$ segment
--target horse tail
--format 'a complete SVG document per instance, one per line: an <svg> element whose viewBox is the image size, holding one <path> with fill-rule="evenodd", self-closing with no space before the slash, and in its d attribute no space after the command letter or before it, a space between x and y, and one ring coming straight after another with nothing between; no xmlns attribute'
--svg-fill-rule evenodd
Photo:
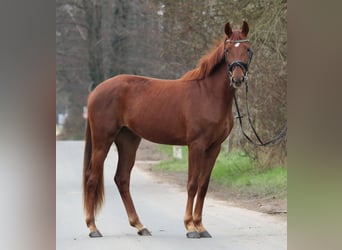
<svg viewBox="0 0 342 250"><path fill-rule="evenodd" d="M100 173L93 173L93 177L96 176L95 180L89 179L92 175L91 161L92 149L92 139L90 123L88 118L86 127L85 138L85 148L84 152L83 173L83 203L85 211L89 213L96 213L101 207L103 203L104 197L104 187L103 172L103 168L99 168ZM89 197L90 193L89 188L90 190L91 183L94 185L95 193L93 200ZM94 211L88 211L92 203L94 203L93 207Z"/></svg>
<svg viewBox="0 0 342 250"><path fill-rule="evenodd" d="M90 165L92 150L91 132L90 128L89 119L87 119L87 122L85 136L85 148L84 152L83 171L83 197L84 209L87 210L88 198L87 185L89 178L91 165Z"/></svg>

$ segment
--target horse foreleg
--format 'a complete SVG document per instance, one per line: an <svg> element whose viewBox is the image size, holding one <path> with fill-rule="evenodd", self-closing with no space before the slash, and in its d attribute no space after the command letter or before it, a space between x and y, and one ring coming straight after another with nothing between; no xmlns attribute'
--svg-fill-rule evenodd
<svg viewBox="0 0 342 250"><path fill-rule="evenodd" d="M127 213L130 225L138 229L138 234L141 235L152 235L143 225L140 221L136 211L134 205L130 192L129 188L130 184L130 179L131 171L133 167L135 162L136 152L140 142L141 138L129 130L127 129L122 129L115 140L115 144L117 145L118 153L119 156L116 174L115 175L114 180L118 188L123 202Z"/></svg>
<svg viewBox="0 0 342 250"><path fill-rule="evenodd" d="M221 146L219 145L217 146L213 146L207 150L205 156L206 156L205 160L205 164L202 167L200 171L199 179L198 184L196 204L193 216L193 221L196 228L199 233L200 237L206 238L211 237L211 236L205 228L202 223L202 214L204 202L205 197L208 189L210 178L211 172L215 163L217 157L220 151Z"/></svg>
<svg viewBox="0 0 342 250"><path fill-rule="evenodd" d="M193 219L193 209L194 201L197 191L198 186L199 170L201 165L204 161L204 157L203 155L204 151L202 147L198 144L194 143L194 144L189 145L189 156L188 177L188 181L187 188L188 196L185 214L184 219L184 224L187 231L186 237L191 238L200 238L200 236Z"/></svg>
<svg viewBox="0 0 342 250"><path fill-rule="evenodd" d="M192 213L193 209L194 199L196 194L197 188L197 178L188 178L188 186L187 184L188 197L186 206L186 210L184 218L184 224L187 231L187 234L186 234L188 238L199 238L199 234L197 233L195 225L194 225Z"/></svg>

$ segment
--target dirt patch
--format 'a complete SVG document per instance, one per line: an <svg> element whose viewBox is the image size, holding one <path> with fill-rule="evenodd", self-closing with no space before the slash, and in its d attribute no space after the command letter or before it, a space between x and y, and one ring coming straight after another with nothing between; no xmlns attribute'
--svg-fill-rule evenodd
<svg viewBox="0 0 342 250"><path fill-rule="evenodd" d="M256 211L275 215L287 219L287 198L283 196L258 197L258 196L230 188L224 187L214 182L210 182L209 188L207 196L210 197L225 201L230 205L245 208ZM143 140L138 150L137 155L138 166L139 168L149 172L158 179L162 179L170 183L178 185L185 190L187 182L187 172L172 172L157 170L152 167L155 161L165 160L169 158L159 150L157 144Z"/></svg>

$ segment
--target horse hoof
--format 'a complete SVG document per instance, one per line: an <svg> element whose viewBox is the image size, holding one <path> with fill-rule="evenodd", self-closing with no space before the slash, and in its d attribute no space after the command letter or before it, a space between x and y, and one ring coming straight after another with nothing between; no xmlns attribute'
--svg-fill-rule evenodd
<svg viewBox="0 0 342 250"><path fill-rule="evenodd" d="M200 238L200 233L196 232L198 231L192 231L194 232L189 232L186 234L187 238L193 239L198 238Z"/></svg>
<svg viewBox="0 0 342 250"><path fill-rule="evenodd" d="M211 238L212 236L207 232L209 231L203 231L205 232L200 232L199 234L201 239L202 238Z"/></svg>
<svg viewBox="0 0 342 250"><path fill-rule="evenodd" d="M97 230L95 231L93 231L89 233L89 237L93 238L102 237L103 237L101 233Z"/></svg>
<svg viewBox="0 0 342 250"><path fill-rule="evenodd" d="M146 228L144 228L138 231L138 235L143 236L152 236L151 232Z"/></svg>

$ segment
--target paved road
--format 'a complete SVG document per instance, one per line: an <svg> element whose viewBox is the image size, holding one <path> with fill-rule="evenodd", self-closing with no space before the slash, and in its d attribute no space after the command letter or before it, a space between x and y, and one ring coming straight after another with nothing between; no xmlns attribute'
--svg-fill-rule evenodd
<svg viewBox="0 0 342 250"><path fill-rule="evenodd" d="M247 250L279 250L287 248L287 224L283 219L244 209L229 206L223 202L211 199L206 199L203 217L204 224L214 238L208 239L186 239L182 218L184 214L186 199L186 193L176 186L159 181L148 173L136 166L133 171L131 189L138 213L142 222L152 233L153 237L142 237L137 235L135 230L129 226L126 214L118 192L112 180L114 174L117 158L115 150L111 150L105 163L105 203L97 218L97 224L104 237L90 240L84 220L81 187L83 151L84 143L79 141L57 141L56 146L56 155L57 159L56 168L56 240L57 250L87 250L116 249L120 250L141 249L155 250L174 249L180 250L185 249L209 249L214 250L218 249Z"/></svg>

